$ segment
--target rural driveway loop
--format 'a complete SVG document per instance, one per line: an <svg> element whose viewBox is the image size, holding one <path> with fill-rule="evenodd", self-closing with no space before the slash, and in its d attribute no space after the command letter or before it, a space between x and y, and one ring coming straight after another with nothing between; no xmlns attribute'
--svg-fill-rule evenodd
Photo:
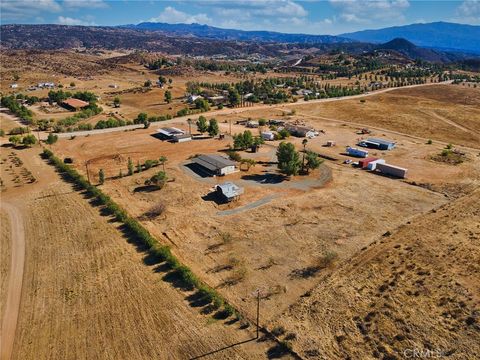
<svg viewBox="0 0 480 360"><path fill-rule="evenodd" d="M25 233L23 219L22 215L18 208L8 203L2 201L1 208L6 211L10 219L11 227L11 263L9 275L6 301L1 328L1 333L0 346L1 344L0 357L1 360L9 360L12 355L21 296L23 277L25 254Z"/></svg>

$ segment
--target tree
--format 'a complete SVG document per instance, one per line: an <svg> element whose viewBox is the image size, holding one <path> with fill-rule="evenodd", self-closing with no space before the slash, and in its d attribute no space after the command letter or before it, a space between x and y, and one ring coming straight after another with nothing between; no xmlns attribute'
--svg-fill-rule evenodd
<svg viewBox="0 0 480 360"><path fill-rule="evenodd" d="M306 155L306 162L305 166L308 174L309 172L309 170L313 170L318 168L323 162L323 160L319 158L319 156L315 153L311 151L308 151Z"/></svg>
<svg viewBox="0 0 480 360"><path fill-rule="evenodd" d="M127 164L128 170L128 175L133 175L134 171L134 167L133 162L129 156L128 161L128 166Z"/></svg>
<svg viewBox="0 0 480 360"><path fill-rule="evenodd" d="M243 133L237 134L233 136L234 144L234 148L236 149L240 149L244 150L251 147L254 143L254 139L252 134L250 130L245 130Z"/></svg>
<svg viewBox="0 0 480 360"><path fill-rule="evenodd" d="M29 134L25 136L24 136L22 140L22 144L29 147L37 143L37 140L33 134Z"/></svg>
<svg viewBox="0 0 480 360"><path fill-rule="evenodd" d="M0 129L0 137L4 137L5 135L5 131L2 129Z"/></svg>
<svg viewBox="0 0 480 360"><path fill-rule="evenodd" d="M172 78L169 78L168 81L170 85L174 82L173 81Z"/></svg>
<svg viewBox="0 0 480 360"><path fill-rule="evenodd" d="M156 187L160 189L162 189L165 185L168 179L168 178L167 174L163 171L159 171L158 173L154 175L149 179L148 178L145 182L145 185L151 185Z"/></svg>
<svg viewBox="0 0 480 360"><path fill-rule="evenodd" d="M137 117L134 122L137 124L145 123L148 119L148 115L145 113L139 113Z"/></svg>
<svg viewBox="0 0 480 360"><path fill-rule="evenodd" d="M168 160L169 159L165 156L161 156L160 155L159 162L162 166L163 168L164 173L165 171L165 164Z"/></svg>
<svg viewBox="0 0 480 360"><path fill-rule="evenodd" d="M99 172L99 182L100 184L104 184L105 178L104 170L102 169L100 169Z"/></svg>
<svg viewBox="0 0 480 360"><path fill-rule="evenodd" d="M261 118L258 120L259 126L265 126L267 124L267 120L263 118Z"/></svg>
<svg viewBox="0 0 480 360"><path fill-rule="evenodd" d="M172 95L170 91L168 90L166 90L165 93L164 98L167 103L171 103L172 99Z"/></svg>
<svg viewBox="0 0 480 360"><path fill-rule="evenodd" d="M115 97L113 101L114 107L116 108L120 107L120 105L121 101L119 97Z"/></svg>
<svg viewBox="0 0 480 360"><path fill-rule="evenodd" d="M241 99L239 92L234 88L230 88L229 91L229 96L228 94L229 101L231 105L235 106L239 104Z"/></svg>
<svg viewBox="0 0 480 360"><path fill-rule="evenodd" d="M51 145L57 142L58 138L58 136L56 134L50 133L49 134L46 141L47 144Z"/></svg>
<svg viewBox="0 0 480 360"><path fill-rule="evenodd" d="M196 121L197 129L202 134L208 131L207 119L203 116L200 116L197 122Z"/></svg>
<svg viewBox="0 0 480 360"><path fill-rule="evenodd" d="M70 84L70 87L75 87L76 84L74 84L76 83L72 81Z"/></svg>
<svg viewBox="0 0 480 360"><path fill-rule="evenodd" d="M14 135L9 137L9 142L10 142L15 146L21 142L22 140L20 136L18 135Z"/></svg>
<svg viewBox="0 0 480 360"><path fill-rule="evenodd" d="M219 128L218 123L216 119L213 118L209 120L208 132L211 137L214 137L219 134Z"/></svg>
<svg viewBox="0 0 480 360"><path fill-rule="evenodd" d="M297 175L301 164L298 153L295 149L294 145L291 143L281 142L278 148L276 153L278 160L278 167L281 171L287 175Z"/></svg>
<svg viewBox="0 0 480 360"><path fill-rule="evenodd" d="M137 171L139 174L142 170L142 167L139 160L137 162Z"/></svg>
<svg viewBox="0 0 480 360"><path fill-rule="evenodd" d="M158 79L160 83L165 84L167 80L166 79L164 76L160 75Z"/></svg>
<svg viewBox="0 0 480 360"><path fill-rule="evenodd" d="M19 75L15 73L13 76L13 80L16 81L17 81L21 78L20 77Z"/></svg>
<svg viewBox="0 0 480 360"><path fill-rule="evenodd" d="M152 86L152 82L149 80L148 80L144 82L144 87L151 87Z"/></svg>
<svg viewBox="0 0 480 360"><path fill-rule="evenodd" d="M251 148L253 152L257 152L260 146L260 145L264 144L265 141L264 140L261 136L255 136L252 143Z"/></svg>
<svg viewBox="0 0 480 360"><path fill-rule="evenodd" d="M284 139L288 138L290 135L290 133L284 128L282 129L278 132L278 134L279 138L283 140Z"/></svg>

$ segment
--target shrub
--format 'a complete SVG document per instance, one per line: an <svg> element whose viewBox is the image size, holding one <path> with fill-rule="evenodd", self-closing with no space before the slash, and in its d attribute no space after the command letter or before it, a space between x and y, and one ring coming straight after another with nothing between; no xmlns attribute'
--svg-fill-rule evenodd
<svg viewBox="0 0 480 360"><path fill-rule="evenodd" d="M271 331L271 332L273 335L278 337L279 336L283 335L285 332L285 328L282 326L278 326L274 327Z"/></svg>

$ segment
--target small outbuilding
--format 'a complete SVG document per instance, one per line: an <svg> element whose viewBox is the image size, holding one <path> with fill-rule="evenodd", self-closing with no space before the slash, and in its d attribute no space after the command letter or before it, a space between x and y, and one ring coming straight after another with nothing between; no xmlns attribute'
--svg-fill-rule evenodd
<svg viewBox="0 0 480 360"><path fill-rule="evenodd" d="M193 161L196 164L200 166L208 172L214 175L224 176L225 175L230 174L236 171L236 163L224 157L214 154L209 155L200 155L194 158Z"/></svg>
<svg viewBox="0 0 480 360"><path fill-rule="evenodd" d="M75 111L80 110L90 105L89 102L84 101L79 99L73 98L68 98L62 102L62 105L70 110Z"/></svg>
<svg viewBox="0 0 480 360"><path fill-rule="evenodd" d="M227 202L232 202L230 201L238 200L240 196L244 193L244 189L231 182L225 182L225 183L218 185L215 186L216 189L216 193L219 197Z"/></svg>

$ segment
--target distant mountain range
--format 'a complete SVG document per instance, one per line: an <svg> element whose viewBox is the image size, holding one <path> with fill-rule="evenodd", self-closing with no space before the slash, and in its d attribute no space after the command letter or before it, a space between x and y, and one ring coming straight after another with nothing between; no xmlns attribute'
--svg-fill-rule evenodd
<svg viewBox="0 0 480 360"><path fill-rule="evenodd" d="M194 24L175 24L151 22L143 22L136 25L133 24L120 26L118 27L138 30L159 31L169 35L184 36L191 36L223 40L252 41L290 43L315 44L350 43L357 41L337 36L326 35L292 34L267 31L247 31L232 29L226 29L193 23Z"/></svg>
<svg viewBox="0 0 480 360"><path fill-rule="evenodd" d="M455 51L468 52L480 54L480 26L465 25L461 24L442 22L426 23L392 27L375 30L366 30L357 32L341 34L339 36L363 42L384 43L396 38L403 38L408 40L418 46L432 48L445 51Z"/></svg>
<svg viewBox="0 0 480 360"><path fill-rule="evenodd" d="M8 24L0 26L1 37L0 49L29 49L50 50L79 48L94 49L129 49L162 52L169 54L244 56L246 55L287 58L297 58L312 54L325 54L336 50L356 55L378 50L393 50L412 60L419 59L434 62L443 62L462 61L468 58L480 58L480 33L476 39L479 27L455 24L437 23L391 28L373 31L376 35L367 41L363 39L361 33L346 34L342 36L295 34L288 34L265 31L244 31L217 28L205 25L191 24L142 23L137 25L105 26L25 25ZM429 31L412 32L411 28L417 26L428 26ZM382 35L387 40L376 43L381 37L382 30L391 35ZM357 36L362 39L349 39L344 36ZM408 34L415 37L416 41L409 38ZM408 36L400 36L403 32ZM447 28L452 31L447 34ZM440 49L455 49L446 51ZM425 44L420 48L419 43ZM429 43L426 38L432 39Z"/></svg>

